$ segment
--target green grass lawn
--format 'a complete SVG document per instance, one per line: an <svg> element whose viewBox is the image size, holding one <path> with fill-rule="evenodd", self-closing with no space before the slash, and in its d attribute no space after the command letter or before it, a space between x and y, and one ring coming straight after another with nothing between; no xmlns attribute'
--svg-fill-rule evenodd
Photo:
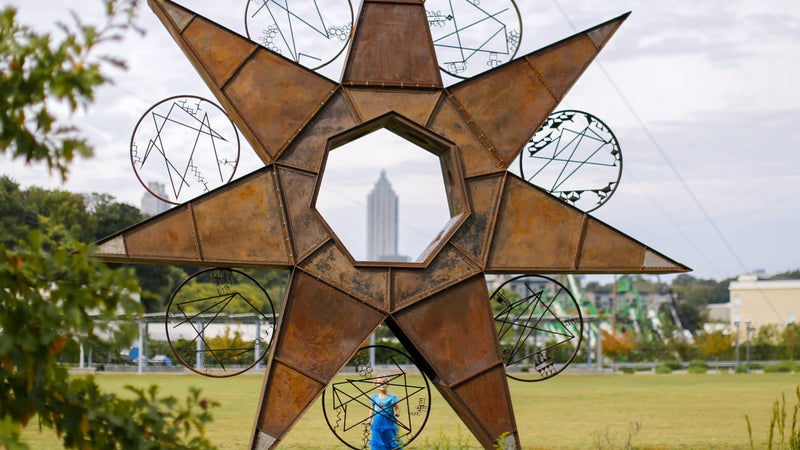
<svg viewBox="0 0 800 450"><path fill-rule="evenodd" d="M800 377L792 374L713 374L693 375L681 374L659 375L562 375L539 383L523 383L509 380L522 447L527 450L550 449L624 448L635 423L641 428L631 439L632 447L641 449L748 449L749 445L745 413L751 418L755 448L766 448L773 402L786 393L788 421L790 425L796 387L800 382ZM207 396L221 403L214 411L214 421L208 429L208 435L221 449L242 449L247 447L260 392L262 376L248 374L226 379L212 379L194 375L123 375L106 374L97 376L98 383L108 391L121 392L124 385L146 386L158 383L161 392L183 397L189 385L200 387ZM479 448L476 441L438 394L434 393L430 417L424 430L409 448ZM280 448L295 449L343 448L327 427L319 403L316 403L289 434ZM24 434L33 449L59 448L57 439L50 433L39 433L34 420Z"/></svg>

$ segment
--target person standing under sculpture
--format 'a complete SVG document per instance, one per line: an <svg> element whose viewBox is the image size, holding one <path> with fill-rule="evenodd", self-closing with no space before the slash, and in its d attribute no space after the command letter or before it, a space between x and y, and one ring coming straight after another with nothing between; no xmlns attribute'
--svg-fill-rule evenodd
<svg viewBox="0 0 800 450"><path fill-rule="evenodd" d="M399 400L396 395L388 393L388 377L379 377L374 380L375 388L378 391L370 397L372 408L372 415L367 422L370 428L371 433L371 437L369 442L370 450L393 450L402 448L402 444L397 437L398 432L397 419L400 415Z"/></svg>

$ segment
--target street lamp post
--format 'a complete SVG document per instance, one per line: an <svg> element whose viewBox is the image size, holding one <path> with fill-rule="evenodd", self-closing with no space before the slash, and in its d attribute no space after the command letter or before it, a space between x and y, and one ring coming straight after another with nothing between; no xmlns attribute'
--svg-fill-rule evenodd
<svg viewBox="0 0 800 450"><path fill-rule="evenodd" d="M737 330L736 334L735 351L735 369L737 373L739 368L740 362L740 323L738 320L734 322Z"/></svg>
<svg viewBox="0 0 800 450"><path fill-rule="evenodd" d="M750 370L750 334L753 329L751 326L751 321L746 319L746 333L747 337L746 346L746 370L749 374Z"/></svg>

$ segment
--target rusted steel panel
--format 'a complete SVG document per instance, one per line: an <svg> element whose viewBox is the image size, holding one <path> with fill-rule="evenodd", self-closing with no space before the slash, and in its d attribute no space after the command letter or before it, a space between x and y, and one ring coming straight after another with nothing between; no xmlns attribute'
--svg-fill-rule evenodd
<svg viewBox="0 0 800 450"><path fill-rule="evenodd" d="M149 0L150 6L160 19L179 46L225 109L228 114L251 145L258 156L266 165L273 162L273 156L258 139L247 120L240 115L234 103L222 91L222 87L210 73L205 66L208 55L196 51L187 41L181 33L186 26L194 21L209 23L207 19L193 13L169 1ZM255 45L241 36L227 36L228 46L238 46L242 48ZM227 31L222 27L213 23L208 26L203 26L199 29L208 30L215 28L224 35ZM238 44L231 44L235 40L239 40ZM218 72L226 69L218 67ZM212 66L216 65L212 62Z"/></svg>
<svg viewBox="0 0 800 450"><path fill-rule="evenodd" d="M315 249L331 238L331 235L320 216L311 208L311 204L317 183L317 176L295 170L278 167L278 173L282 192L285 198L289 221L289 234L292 238L292 243L295 257L299 262Z"/></svg>
<svg viewBox="0 0 800 450"><path fill-rule="evenodd" d="M365 122L393 111L413 121L422 126L426 124L441 95L441 90L429 90L395 89L372 87L368 88L351 88L345 89L353 101L360 118Z"/></svg>
<svg viewBox="0 0 800 450"><path fill-rule="evenodd" d="M489 150L488 143L481 141L467 122L460 114L450 98L444 95L432 116L428 126L432 130L457 144L464 167L464 176L468 178L475 176L504 171L506 167L497 154Z"/></svg>
<svg viewBox="0 0 800 450"><path fill-rule="evenodd" d="M174 3L154 0L148 0L148 4L154 12L167 27L174 29L180 32L196 17L196 14Z"/></svg>
<svg viewBox="0 0 800 450"><path fill-rule="evenodd" d="M481 268L471 263L466 259L451 245L446 245L428 267L424 269L396 269L392 271L392 310L397 310L412 304L433 294L473 276L480 272Z"/></svg>
<svg viewBox="0 0 800 450"><path fill-rule="evenodd" d="M464 281L425 300L392 314L392 318L403 334L413 345L444 385L452 385L475 376L491 367L502 364L488 293L485 283L485 277L481 275ZM486 395L503 395L501 391Z"/></svg>
<svg viewBox="0 0 800 450"><path fill-rule="evenodd" d="M424 7L422 1L405 3L384 3L365 0L362 5L342 78L342 84L377 85L385 84L395 86L418 87L442 87L442 82Z"/></svg>
<svg viewBox="0 0 800 450"><path fill-rule="evenodd" d="M328 138L355 126L360 122L348 98L340 88L329 101L324 108L281 155L277 161L282 164L315 173L319 173L325 156Z"/></svg>
<svg viewBox="0 0 800 450"><path fill-rule="evenodd" d="M198 17L183 31L182 36L190 47L198 61L202 64L203 69L208 72L215 85L222 86L226 83L246 59L254 52L258 45L227 29L202 17Z"/></svg>
<svg viewBox="0 0 800 450"><path fill-rule="evenodd" d="M492 143L508 168L527 142L601 49L594 44L604 43L619 26L626 15L591 29L592 39L584 32L470 79L449 88L466 112ZM520 117L527 118L523 122Z"/></svg>
<svg viewBox="0 0 800 450"><path fill-rule="evenodd" d="M286 304L283 310L279 331L279 339L275 344L274 357L284 363L320 380L329 380L339 371L386 316L382 313L345 293L300 271L295 271L289 288L293 298L292 302ZM346 322L348 326L342 326L342 322Z"/></svg>
<svg viewBox="0 0 800 450"><path fill-rule="evenodd" d="M495 225L495 220L500 200L500 195L505 175L501 174L467 180L466 187L470 201L471 215L451 239L451 243L462 251L483 268L484 267L487 253L489 240Z"/></svg>
<svg viewBox="0 0 800 450"><path fill-rule="evenodd" d="M231 183L211 193L192 201L195 220L203 260L248 265L255 263L283 266L292 264L292 260L281 202L271 166Z"/></svg>
<svg viewBox="0 0 800 450"><path fill-rule="evenodd" d="M558 103L525 60L517 60L503 65L495 69L451 87L450 91L457 102L465 111L466 115L471 119L492 144L494 150L508 167L524 145ZM523 116L527 120L519 120Z"/></svg>
<svg viewBox="0 0 800 450"><path fill-rule="evenodd" d="M469 380L454 387L437 384L436 386L457 414L465 423L483 446L487 449L493 448L503 433L511 433L503 442L507 445L513 442L515 446L502 448L520 448L520 444L512 404L509 393L504 367L498 366Z"/></svg>
<svg viewBox="0 0 800 450"><path fill-rule="evenodd" d="M544 273L574 269L585 213L565 203L553 196L513 175L508 175L506 181L486 267L487 271L501 271L524 273Z"/></svg>
<svg viewBox="0 0 800 450"><path fill-rule="evenodd" d="M272 361L269 367L262 392L260 408L256 423L257 430L261 431L278 440L282 439L297 422L325 388L324 384L288 366L276 361Z"/></svg>
<svg viewBox="0 0 800 450"><path fill-rule="evenodd" d="M660 270L671 273L688 271L688 268L661 255L660 265L646 264L646 255L655 253L644 245L630 238L609 226L593 218L589 217L586 224L578 265L578 271L596 273L600 272L617 273L656 273Z"/></svg>
<svg viewBox="0 0 800 450"><path fill-rule="evenodd" d="M627 15L610 21L525 56L528 61L547 83L554 96L560 101L599 52L604 44L619 27Z"/></svg>
<svg viewBox="0 0 800 450"><path fill-rule="evenodd" d="M189 207L185 205L177 207L150 220L141 223L123 233L126 248L128 255L127 262L173 263L194 262L201 262L192 215Z"/></svg>
<svg viewBox="0 0 800 450"><path fill-rule="evenodd" d="M602 49L611 37L626 19L630 15L630 11L618 17L586 30L586 34L592 41L597 49Z"/></svg>
<svg viewBox="0 0 800 450"><path fill-rule="evenodd" d="M273 159L287 146L289 142L311 119L325 101L332 93L336 85L330 81L305 68L260 47L223 89L225 94L252 131L256 138Z"/></svg>
<svg viewBox="0 0 800 450"><path fill-rule="evenodd" d="M382 310L388 310L388 268L355 268L351 259L342 252L340 245L330 241L299 264L302 269L315 277L339 288L356 298Z"/></svg>

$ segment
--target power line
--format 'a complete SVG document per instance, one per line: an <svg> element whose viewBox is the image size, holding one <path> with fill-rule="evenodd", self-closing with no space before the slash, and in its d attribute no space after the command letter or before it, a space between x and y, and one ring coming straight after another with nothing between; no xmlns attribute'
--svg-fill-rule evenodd
<svg viewBox="0 0 800 450"><path fill-rule="evenodd" d="M598 61L595 63L601 71L613 89L620 98L630 113L644 132L646 136L661 156L675 176L687 192L694 203L701 212L706 220L710 225L715 233L738 263L742 272L747 273L748 269L738 254L719 228L699 199L671 161L659 143L613 79L606 70L602 63ZM570 19L557 0L553 0L554 4L571 28L577 33L578 29Z"/></svg>

